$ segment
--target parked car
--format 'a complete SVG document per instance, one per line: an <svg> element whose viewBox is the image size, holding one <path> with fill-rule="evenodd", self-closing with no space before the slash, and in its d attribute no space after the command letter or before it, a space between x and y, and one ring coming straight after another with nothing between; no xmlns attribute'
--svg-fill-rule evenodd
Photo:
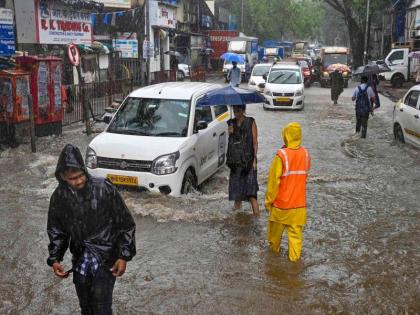
<svg viewBox="0 0 420 315"><path fill-rule="evenodd" d="M259 84L259 87L264 88L265 103L263 105L264 109L303 109L304 105L304 80L300 64L284 62L273 64L267 77L267 82Z"/></svg>
<svg viewBox="0 0 420 315"><path fill-rule="evenodd" d="M396 103L394 107L393 116L393 131L395 139L396 139L404 143L405 142L410 143L415 146L420 147L420 103L419 99L420 91L420 85L416 85L409 90L403 98L403 99Z"/></svg>
<svg viewBox="0 0 420 315"><path fill-rule="evenodd" d="M260 83L264 83L266 81L263 77L263 76L268 74L270 69L272 65L271 63L261 63L263 64L259 64L255 65L252 71L249 82L248 83L248 88L252 90L256 90L262 92L263 92L263 88L261 88L258 86Z"/></svg>
<svg viewBox="0 0 420 315"><path fill-rule="evenodd" d="M304 79L304 83L305 87L310 87L312 83L312 75L311 68L306 60L298 60L299 65L301 66Z"/></svg>
<svg viewBox="0 0 420 315"><path fill-rule="evenodd" d="M178 72L177 74L178 80L182 81L183 80L186 78L189 78L190 74L190 70L188 64L179 63L178 66Z"/></svg>
<svg viewBox="0 0 420 315"><path fill-rule="evenodd" d="M227 121L230 117L228 106L208 106L202 107L196 106L197 102L204 94L222 86L218 84L187 82L170 82L144 87L132 92L123 102L105 130L91 141L86 153L86 163L89 173L95 176L107 178L116 185L134 186L144 188L150 191L177 196L183 193L187 193L210 177L220 168L224 165L227 146Z"/></svg>

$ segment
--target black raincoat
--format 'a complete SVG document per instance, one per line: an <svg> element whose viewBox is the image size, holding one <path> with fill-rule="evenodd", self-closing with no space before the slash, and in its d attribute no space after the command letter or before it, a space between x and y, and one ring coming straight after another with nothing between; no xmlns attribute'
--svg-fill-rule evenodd
<svg viewBox="0 0 420 315"><path fill-rule="evenodd" d="M59 185L51 196L48 216L47 231L50 241L48 248L50 253L47 262L51 267L54 262L61 262L66 251L70 245L70 251L73 255L72 261L75 268L83 254L86 249L95 256L104 268L110 268L118 258L130 261L136 253L135 240L135 222L118 191L110 182L104 179L89 176L85 167L82 156L78 148L68 144L62 151L58 161L55 174ZM78 192L73 191L67 183L61 179L60 172L69 167L73 167L84 171L87 177L86 186Z"/></svg>

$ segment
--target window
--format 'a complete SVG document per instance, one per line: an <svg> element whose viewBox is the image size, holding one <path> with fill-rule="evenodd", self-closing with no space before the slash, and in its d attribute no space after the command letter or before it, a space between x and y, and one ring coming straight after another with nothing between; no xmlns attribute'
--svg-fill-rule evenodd
<svg viewBox="0 0 420 315"><path fill-rule="evenodd" d="M220 116L228 111L228 107L225 105L218 105L213 107L214 109L215 116L216 118Z"/></svg>
<svg viewBox="0 0 420 315"><path fill-rule="evenodd" d="M404 104L411 107L416 108L418 99L419 97L420 91L412 91L406 98Z"/></svg>
<svg viewBox="0 0 420 315"><path fill-rule="evenodd" d="M159 136L186 137L188 128L190 102L187 100L149 99L136 98L131 97L126 100L121 106L120 110L117 112L116 117L106 132L123 134L147 136Z"/></svg>
<svg viewBox="0 0 420 315"><path fill-rule="evenodd" d="M394 52L388 59L390 62L398 61L399 60L403 60L404 58L404 56L403 51L398 51Z"/></svg>
<svg viewBox="0 0 420 315"><path fill-rule="evenodd" d="M204 106L200 107L197 107L195 113L195 122L202 121L206 121L204 122L210 123L213 119L210 106Z"/></svg>

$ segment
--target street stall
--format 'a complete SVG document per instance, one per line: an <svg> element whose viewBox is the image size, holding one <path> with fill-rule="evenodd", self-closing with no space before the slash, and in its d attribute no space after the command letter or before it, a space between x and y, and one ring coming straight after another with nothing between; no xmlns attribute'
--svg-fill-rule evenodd
<svg viewBox="0 0 420 315"><path fill-rule="evenodd" d="M24 56L16 57L16 63L23 69L30 72L30 90L33 97L33 101L35 128L35 132L37 136L47 136L53 134L61 134L63 116L61 94L61 59L56 57Z"/></svg>

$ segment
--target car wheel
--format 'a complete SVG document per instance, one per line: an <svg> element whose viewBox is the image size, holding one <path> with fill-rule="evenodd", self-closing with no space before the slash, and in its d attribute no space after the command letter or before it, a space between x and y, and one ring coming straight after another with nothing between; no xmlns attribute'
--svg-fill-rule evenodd
<svg viewBox="0 0 420 315"><path fill-rule="evenodd" d="M395 124L394 127L394 138L400 142L403 143L405 143L404 135L401 126L399 124Z"/></svg>
<svg viewBox="0 0 420 315"><path fill-rule="evenodd" d="M404 79L401 74L398 74L394 75L391 79L391 84L393 88L400 87L400 89L403 85Z"/></svg>
<svg viewBox="0 0 420 315"><path fill-rule="evenodd" d="M188 169L185 174L183 179L181 191L181 194L186 194L190 193L197 188L197 181L195 175L191 169Z"/></svg>

